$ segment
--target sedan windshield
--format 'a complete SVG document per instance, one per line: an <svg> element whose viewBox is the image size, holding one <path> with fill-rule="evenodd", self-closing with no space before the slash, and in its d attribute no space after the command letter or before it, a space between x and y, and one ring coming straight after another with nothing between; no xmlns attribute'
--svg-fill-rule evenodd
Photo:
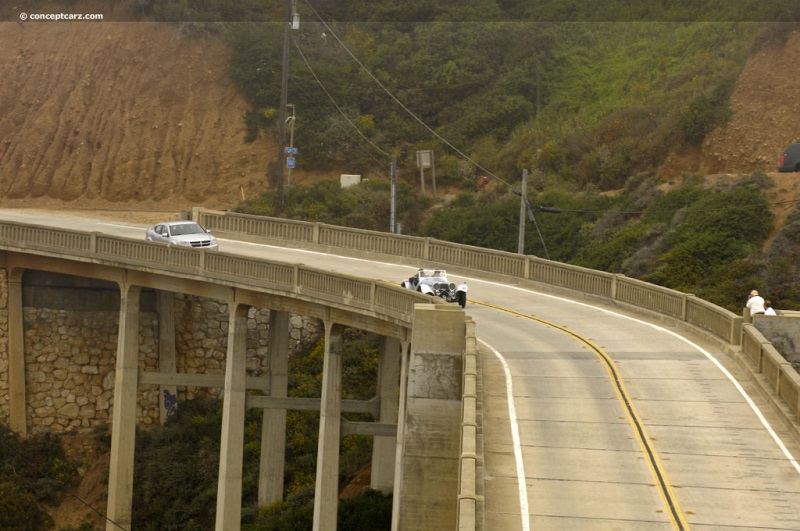
<svg viewBox="0 0 800 531"><path fill-rule="evenodd" d="M201 234L205 232L199 225L195 224L183 224L179 225L171 226L171 231L172 235L176 236L180 235L197 234Z"/></svg>

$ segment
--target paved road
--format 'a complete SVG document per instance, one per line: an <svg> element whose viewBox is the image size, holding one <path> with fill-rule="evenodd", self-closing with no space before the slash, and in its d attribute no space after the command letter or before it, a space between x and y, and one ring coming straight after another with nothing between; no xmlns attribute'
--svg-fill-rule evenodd
<svg viewBox="0 0 800 531"><path fill-rule="evenodd" d="M800 529L800 467L793 458L800 455L800 445L784 429L726 353L699 338L604 307L468 277L470 289L467 312L474 317L481 346L482 384L482 423L487 530L674 529ZM300 263L395 282L412 274L412 268L386 263L321 255L317 253L222 240L221 250ZM0 217L143 238L145 228L104 221L28 217L18 212L0 211Z"/></svg>
<svg viewBox="0 0 800 531"><path fill-rule="evenodd" d="M593 307L531 294L526 300L506 298L504 306L512 306L522 314L536 315L568 331L524 318L492 315L506 311L472 307L480 337L494 348L495 358L483 356L484 429L486 464L486 529L800 529L800 469L791 456L798 455L798 445L782 428L778 419L759 417L770 410L756 398L749 398L750 384L739 386L728 376L742 376L726 354L676 332ZM515 441L507 409L509 393L513 398L519 437ZM511 373L512 392L507 391L504 362ZM515 458L515 450L521 454L521 464Z"/></svg>

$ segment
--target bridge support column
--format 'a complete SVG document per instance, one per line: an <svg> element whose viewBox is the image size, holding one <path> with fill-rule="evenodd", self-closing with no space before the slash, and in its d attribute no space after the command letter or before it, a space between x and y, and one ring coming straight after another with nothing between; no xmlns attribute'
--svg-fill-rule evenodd
<svg viewBox="0 0 800 531"><path fill-rule="evenodd" d="M27 437L26 398L24 336L24 317L22 291L22 271L8 272L7 280L8 284L8 294L7 298L8 310L8 367L9 389L9 425L12 431L23 437Z"/></svg>
<svg viewBox="0 0 800 531"><path fill-rule="evenodd" d="M337 525L339 453L340 448L341 416L341 386L343 341L342 336L342 326L325 320L325 345L317 461L313 523L313 531L335 530Z"/></svg>
<svg viewBox="0 0 800 531"><path fill-rule="evenodd" d="M175 318L174 311L174 292L159 290L157 294L158 327L159 335L158 345L159 349L159 372L172 374L176 372ZM168 416L174 413L177 406L177 390L175 385L162 385L160 391L160 424L164 424Z"/></svg>
<svg viewBox="0 0 800 531"><path fill-rule="evenodd" d="M398 419L398 407L399 403L398 386L400 367L400 351L401 347L399 339L384 336L381 350L379 354L379 370L378 393L380 400L380 423L396 424ZM386 493L393 491L394 481L396 447L397 437L382 437L376 436L373 440L373 447L371 473L371 488Z"/></svg>
<svg viewBox="0 0 800 531"><path fill-rule="evenodd" d="M131 530L136 416L138 376L139 332L140 298L141 288L123 282L120 286L120 306L117 354L116 358L112 426L111 452L109 468L109 481L106 531L117 531L121 528Z"/></svg>
<svg viewBox="0 0 800 531"><path fill-rule="evenodd" d="M415 309L405 395L401 395L401 415L399 428L402 445L398 442L400 475L395 484L392 530L456 529L457 520L459 463L461 435L463 355L466 347L466 324L464 312L460 308L442 305L416 304Z"/></svg>
<svg viewBox="0 0 800 531"><path fill-rule="evenodd" d="M223 411L216 516L216 529L220 531L239 528L241 523L242 487L243 454L244 450L244 431L246 392L246 341L248 306L234 301L229 301L229 314L228 339L223 397Z"/></svg>
<svg viewBox="0 0 800 531"><path fill-rule="evenodd" d="M287 413L285 409L265 409L263 413L258 504L261 507L273 502L282 500L285 468L285 441ZM269 321L270 391L270 396L282 398L287 396L288 380L289 313L271 309Z"/></svg>

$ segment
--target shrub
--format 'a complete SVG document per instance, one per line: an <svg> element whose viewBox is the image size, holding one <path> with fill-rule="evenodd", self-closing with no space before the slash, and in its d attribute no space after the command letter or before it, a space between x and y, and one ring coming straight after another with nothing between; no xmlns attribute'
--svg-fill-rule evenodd
<svg viewBox="0 0 800 531"><path fill-rule="evenodd" d="M5 424L0 424L0 477L33 495L37 501L56 505L63 493L63 488L71 485L77 477L77 465L66 459L57 436L53 434L37 434L21 440Z"/></svg>
<svg viewBox="0 0 800 531"><path fill-rule="evenodd" d="M315 490L313 484L288 495L285 501L273 503L264 507L257 513L252 522L242 526L242 531L305 531L313 527L313 505Z"/></svg>
<svg viewBox="0 0 800 531"><path fill-rule="evenodd" d="M338 519L338 529L380 531L391 529L392 507L392 495L368 489L360 495L348 500L339 502Z"/></svg>
<svg viewBox="0 0 800 531"><path fill-rule="evenodd" d="M35 496L20 486L11 482L3 481L0 485L0 529L11 531L38 531L52 526L49 516L40 509Z"/></svg>
<svg viewBox="0 0 800 531"><path fill-rule="evenodd" d="M735 83L735 78L731 77L723 80L711 89L700 94L693 99L684 110L679 123L680 130L685 141L692 145L699 145L708 133L715 128L725 124L732 114L732 112L727 104Z"/></svg>
<svg viewBox="0 0 800 531"><path fill-rule="evenodd" d="M313 520L313 508L314 490L313 486L301 490L287 497L286 501L274 503L262 508L251 523L242 526L242 531L305 531L312 528ZM340 501L337 518L337 529L357 531L363 530L376 531L389 530L391 526L392 504L392 495L378 492L368 488L361 494L350 499Z"/></svg>
<svg viewBox="0 0 800 531"><path fill-rule="evenodd" d="M390 214L391 206L390 183L383 179L371 179L362 181L359 185L342 188L338 182L332 179L323 179L310 186L293 186L284 188L284 210L281 217L303 221L317 222L348 227L387 232L390 227ZM396 220L403 228L403 233L416 232L425 209L431 205L430 198L418 196L409 184L400 181L397 186L395 203L396 211ZM267 191L256 199L240 202L233 210L240 213L265 216L276 216L276 191Z"/></svg>

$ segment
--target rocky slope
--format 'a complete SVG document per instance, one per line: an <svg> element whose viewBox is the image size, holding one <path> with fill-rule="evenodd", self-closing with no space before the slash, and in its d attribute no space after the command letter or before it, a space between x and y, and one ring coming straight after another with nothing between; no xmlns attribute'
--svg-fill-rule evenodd
<svg viewBox="0 0 800 531"><path fill-rule="evenodd" d="M683 172L693 172L705 174L763 172L768 173L777 171L783 149L791 142L800 142L800 130L797 125L797 103L800 99L800 81L795 73L800 56L800 33L794 32L785 44L773 44L760 49L751 56L737 82L729 104L734 114L729 123L708 135L700 149L692 153L673 154L661 170L665 176L675 176Z"/></svg>
<svg viewBox="0 0 800 531"><path fill-rule="evenodd" d="M5 6L0 13L0 119L0 206L93 208L178 209L199 205L225 209L243 196L252 197L265 184L267 163L276 158L276 146L263 140L245 144L243 118L247 106L228 74L229 49L218 39L186 37L169 25L135 21L120 2L82 2L81 12L103 13L104 22L90 22L18 20L25 7ZM75 6L36 2L36 12L75 12Z"/></svg>

